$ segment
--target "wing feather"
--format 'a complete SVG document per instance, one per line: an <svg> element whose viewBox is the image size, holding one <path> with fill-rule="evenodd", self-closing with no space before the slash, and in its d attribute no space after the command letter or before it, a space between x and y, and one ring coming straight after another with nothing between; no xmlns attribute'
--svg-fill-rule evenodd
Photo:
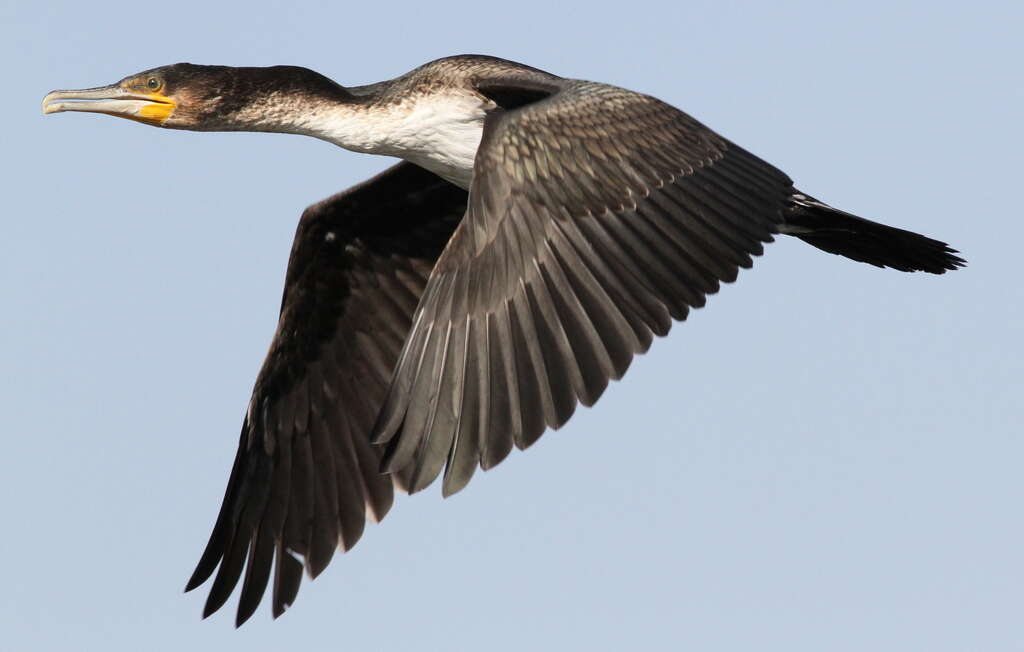
<svg viewBox="0 0 1024 652"><path fill-rule="evenodd" d="M652 98L606 85L537 77L523 91L536 101L488 115L476 158L467 214L432 272L414 316L414 335L405 341L373 439L388 444L384 467L393 470L414 469L411 491L425 488L444 468L444 495L462 489L472 476L474 457L485 470L501 462L514 447L527 448L548 428L558 428L570 418L578 403L593 405L611 380L622 377L635 355L647 351L655 335L666 335L673 320L682 320L759 255L781 221L793 185L783 173L735 146L683 113ZM481 88L513 89L517 80L481 81ZM463 295L464 278L474 285Z"/></svg>
<svg viewBox="0 0 1024 652"><path fill-rule="evenodd" d="M304 566L312 578L327 568L338 546L347 551L361 538L367 516L380 521L392 506L394 486L407 487L407 471L391 477L380 473L382 449L369 438L429 273L465 212L466 192L416 166L403 162L362 185L308 208L300 222L289 263L277 332L254 388L222 507L203 555L186 589L191 591L216 573L203 616L220 609L242 579L236 623L241 624L253 614L272 578L272 612L276 618L295 601ZM436 404L436 395L430 395L424 404ZM442 441L442 461L448 444Z"/></svg>

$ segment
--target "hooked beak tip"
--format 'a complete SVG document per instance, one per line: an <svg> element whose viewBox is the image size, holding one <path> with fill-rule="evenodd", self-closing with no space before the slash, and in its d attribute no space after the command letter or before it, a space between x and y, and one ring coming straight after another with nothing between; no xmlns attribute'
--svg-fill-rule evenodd
<svg viewBox="0 0 1024 652"><path fill-rule="evenodd" d="M59 103L54 103L53 100L55 100L58 93L57 91L53 91L43 98L41 106L43 114L48 114L58 112L61 110Z"/></svg>
<svg viewBox="0 0 1024 652"><path fill-rule="evenodd" d="M58 102L52 102L49 97L49 96L43 100L42 107L42 112L44 115L59 112L63 110L63 104Z"/></svg>

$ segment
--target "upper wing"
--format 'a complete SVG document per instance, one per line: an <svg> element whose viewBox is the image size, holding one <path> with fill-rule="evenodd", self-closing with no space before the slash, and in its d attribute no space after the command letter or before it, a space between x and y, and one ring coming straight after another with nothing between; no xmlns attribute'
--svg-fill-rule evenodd
<svg viewBox="0 0 1024 652"><path fill-rule="evenodd" d="M666 335L673 319L682 320L724 281L731 282L775 232L793 185L783 173L729 142L685 114L649 96L590 82L542 80L524 87L519 79L481 82L481 91L502 98L541 100L489 115L476 158L467 214L430 276L374 432L376 441L388 442L387 468L410 473L413 492L427 486L446 464L443 491L447 495L464 487L478 464L486 469L500 462L514 446L526 448L548 427L557 428L571 416L577 403L594 404L610 380L621 378L634 355L648 349L653 334Z"/></svg>
<svg viewBox="0 0 1024 652"><path fill-rule="evenodd" d="M186 590L199 586L221 564L204 609L204 617L220 608L233 590L249 556L236 621L241 625L253 612L263 596L274 559L273 612L275 617L294 601L302 575L301 554L310 575L315 577L329 562L338 544L348 550L361 537L367 512L379 521L392 506L392 479L380 473L380 450L370 442L369 435L418 301L432 267L465 211L467 192L414 165L402 162L363 184L308 208L300 221L290 257L278 327L259 375L242 428L239 447L214 531Z"/></svg>

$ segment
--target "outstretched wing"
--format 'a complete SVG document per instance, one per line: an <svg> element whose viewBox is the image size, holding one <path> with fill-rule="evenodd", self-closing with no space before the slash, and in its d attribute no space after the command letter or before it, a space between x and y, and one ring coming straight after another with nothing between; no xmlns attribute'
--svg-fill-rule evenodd
<svg viewBox="0 0 1024 652"><path fill-rule="evenodd" d="M490 114L477 152L467 214L432 273L418 307L375 430L375 441L388 442L387 468L409 473L412 492L426 487L446 465L443 490L447 496L465 486L478 464L485 469L500 463L513 447L526 448L548 427L557 428L569 419L578 403L593 405L611 380L622 377L634 355L648 350L653 334L666 335L673 319L680 320L751 262L776 230L793 184L782 172L739 148L680 111L653 98L606 85L576 80L483 80L478 87L487 96L524 105Z"/></svg>
<svg viewBox="0 0 1024 652"><path fill-rule="evenodd" d="M368 439L414 311L432 267L465 212L467 192L412 164L401 163L359 186L307 208L301 219L290 256L278 327L256 384L242 427L239 447L218 518L207 547L185 590L200 586L220 564L204 610L204 617L222 607L245 570L236 623L244 623L260 602L274 565L273 612L275 618L295 600L304 565L313 578L326 567L338 545L347 550L361 537L367 513L379 521L393 504L392 478L380 473L380 451Z"/></svg>

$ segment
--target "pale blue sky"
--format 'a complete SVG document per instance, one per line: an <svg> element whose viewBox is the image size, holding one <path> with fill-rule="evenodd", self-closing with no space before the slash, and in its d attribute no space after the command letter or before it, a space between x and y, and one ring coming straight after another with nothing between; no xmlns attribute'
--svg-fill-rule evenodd
<svg viewBox="0 0 1024 652"><path fill-rule="evenodd" d="M1024 7L1018 2L635 2L581 10L567 3L361 3L277 4L43 2L0 2L0 52L4 65L0 141L5 208L0 223L0 393L3 451L0 455L0 650L474 650L581 649L806 650L1024 650L1024 456L1021 162ZM390 163L291 135L173 133L93 114L40 115L39 102L47 90L103 85L149 67L181 61L238 65L303 64L348 85L390 78L435 57L465 52L496 54L568 76L615 83L662 97L790 173L801 189L851 212L947 240L971 262L968 269L941 277L902 274L841 260L789 239L770 246L755 266L640 359L597 405L444 501L438 487L399 501L390 516L314 582L304 582L294 609L274 622L265 604L241 631L232 629L235 600L208 622L199 619L205 592L180 594L216 516L254 377L272 334L296 217L307 204L363 179Z"/></svg>

